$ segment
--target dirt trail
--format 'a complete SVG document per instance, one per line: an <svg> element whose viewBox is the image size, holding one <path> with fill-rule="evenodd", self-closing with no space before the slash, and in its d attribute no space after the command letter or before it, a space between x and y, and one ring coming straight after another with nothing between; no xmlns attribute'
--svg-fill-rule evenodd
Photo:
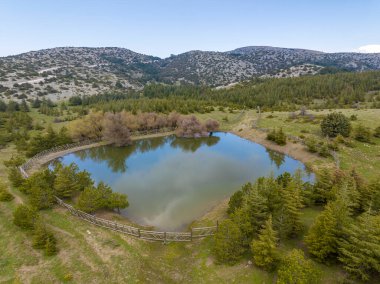
<svg viewBox="0 0 380 284"><path fill-rule="evenodd" d="M44 156L37 160L33 165L28 171L29 175L30 174L36 171L41 167L51 161L55 159L70 153L72 153L83 150L106 145L110 144L107 142L98 142L96 143L90 144L72 148L70 149L60 151L51 153ZM131 137L132 140L136 140L150 138L166 136L173 134L175 133L173 132L166 132L162 133L152 134L148 135L136 136Z"/></svg>

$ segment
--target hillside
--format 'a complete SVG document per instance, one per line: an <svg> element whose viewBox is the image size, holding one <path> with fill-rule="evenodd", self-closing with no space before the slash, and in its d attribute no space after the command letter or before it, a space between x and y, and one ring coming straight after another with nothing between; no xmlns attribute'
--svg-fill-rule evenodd
<svg viewBox="0 0 380 284"><path fill-rule="evenodd" d="M375 70L380 69L380 54L344 53L324 53L310 50L268 47L245 47L225 52L201 51L192 51L162 59L157 57L140 54L127 49L112 47L97 48L75 47L61 47L57 48L34 51L18 55L0 58L0 97L7 99L23 99L39 97L46 97L56 101L76 95L93 95L116 89L142 89L147 83L154 82L190 84L214 86L221 86L250 79L254 77L290 77L317 74L326 67L333 67L339 70L354 71Z"/></svg>

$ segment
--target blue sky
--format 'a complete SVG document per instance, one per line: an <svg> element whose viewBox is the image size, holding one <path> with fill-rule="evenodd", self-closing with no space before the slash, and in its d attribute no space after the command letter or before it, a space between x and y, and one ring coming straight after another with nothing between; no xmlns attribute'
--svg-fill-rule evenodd
<svg viewBox="0 0 380 284"><path fill-rule="evenodd" d="M329 52L340 51L362 51L380 49L380 0L229 0L149 0L102 0L0 0L0 57L38 49L62 46L110 46L125 47L137 52L163 57L195 49L222 51L250 45L267 45L283 47L294 47L312 49Z"/></svg>

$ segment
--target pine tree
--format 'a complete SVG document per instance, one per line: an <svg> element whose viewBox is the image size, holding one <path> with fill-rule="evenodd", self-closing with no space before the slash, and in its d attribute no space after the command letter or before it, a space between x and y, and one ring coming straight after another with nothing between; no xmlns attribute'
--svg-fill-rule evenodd
<svg viewBox="0 0 380 284"><path fill-rule="evenodd" d="M76 203L75 207L80 210L88 213L92 213L101 208L104 203L104 201L100 193L96 188L93 187L89 187L84 189L80 194Z"/></svg>
<svg viewBox="0 0 380 284"><path fill-rule="evenodd" d="M10 193L8 192L7 187L5 184L0 181L0 200L1 202L5 202L10 201L14 199L14 196Z"/></svg>
<svg viewBox="0 0 380 284"><path fill-rule="evenodd" d="M270 215L260 232L257 240L253 240L251 244L251 248L253 255L253 260L256 265L264 268L270 270L274 268L279 258L279 254L277 250L277 241L278 243L277 232L273 229L272 222L272 216Z"/></svg>
<svg viewBox="0 0 380 284"><path fill-rule="evenodd" d="M343 196L334 201L329 202L322 213L317 218L315 222L311 227L305 239L308 248L310 253L315 256L318 260L323 261L337 257L338 253L339 241L343 234L343 229L350 221L350 214L349 203L346 196Z"/></svg>
<svg viewBox="0 0 380 284"><path fill-rule="evenodd" d="M56 245L56 241L54 237L53 238L49 238L46 240L45 249L45 255L48 256L52 256L57 254L58 250Z"/></svg>
<svg viewBox="0 0 380 284"><path fill-rule="evenodd" d="M68 198L72 196L75 192L79 191L80 187L81 186L77 183L76 174L78 169L76 165L72 164L64 167L60 167L56 172L56 177L54 183L55 194L59 197L62 198Z"/></svg>
<svg viewBox="0 0 380 284"><path fill-rule="evenodd" d="M117 210L120 214L120 209L123 209L128 207L129 205L128 198L127 200L127 195L125 194L114 192L112 192L108 200L108 205L106 206L110 209L117 209Z"/></svg>
<svg viewBox="0 0 380 284"><path fill-rule="evenodd" d="M267 201L265 197L261 195L257 186L255 186L249 191L245 197L244 210L248 216L249 222L252 228L253 232L253 236L257 235L260 230L267 219L269 214L269 211L267 205Z"/></svg>
<svg viewBox="0 0 380 284"><path fill-rule="evenodd" d="M34 226L38 219L38 215L37 211L32 208L22 204L20 205L18 205L18 206L13 213L13 220L14 224L23 229L25 229L30 230L34 228Z"/></svg>
<svg viewBox="0 0 380 284"><path fill-rule="evenodd" d="M234 263L239 260L244 250L242 244L242 234L238 226L230 219L227 219L219 224L218 230L214 236L214 243L213 252L218 262L223 263Z"/></svg>
<svg viewBox="0 0 380 284"><path fill-rule="evenodd" d="M284 257L279 268L278 273L277 284L310 284L319 282L319 277L320 273L317 269L315 265L311 260L305 259L303 251L299 249L294 249Z"/></svg>
<svg viewBox="0 0 380 284"><path fill-rule="evenodd" d="M287 185L281 192L282 201L282 205L278 212L275 212L276 219L275 222L281 236L286 237L297 235L302 229L302 224L300 218L301 214L301 210L300 210L303 206L301 193L301 189L298 184L292 179Z"/></svg>
<svg viewBox="0 0 380 284"><path fill-rule="evenodd" d="M51 208L53 205L55 200L52 189L49 185L45 180L37 180L31 187L29 191L29 201L32 206L38 209L38 210Z"/></svg>
<svg viewBox="0 0 380 284"><path fill-rule="evenodd" d="M345 237L341 239L339 243L340 247L339 249L340 255L339 259L344 265L344 267L347 271L355 276L360 278L364 281L368 281L372 272L380 273L380 215L373 216L368 213L365 213L358 217L357 221L349 225L344 231Z"/></svg>

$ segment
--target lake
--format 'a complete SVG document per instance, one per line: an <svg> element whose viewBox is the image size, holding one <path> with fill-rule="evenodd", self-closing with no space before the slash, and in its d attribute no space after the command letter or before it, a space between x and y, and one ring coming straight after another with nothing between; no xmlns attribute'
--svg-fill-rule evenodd
<svg viewBox="0 0 380 284"><path fill-rule="evenodd" d="M134 141L133 145L124 147L103 146L72 153L60 158L63 164L76 163L80 169L89 171L96 182L103 181L111 186L114 191L127 193L130 206L121 212L129 219L142 225L154 226L157 230L183 230L193 221L201 216L211 208L234 193L246 182L255 181L258 177L272 174L276 176L286 171L292 173L298 169L305 170L304 165L300 162L280 153L269 150L262 146L229 133L217 132L212 137L192 139L171 136ZM312 179L305 172L304 180Z"/></svg>

